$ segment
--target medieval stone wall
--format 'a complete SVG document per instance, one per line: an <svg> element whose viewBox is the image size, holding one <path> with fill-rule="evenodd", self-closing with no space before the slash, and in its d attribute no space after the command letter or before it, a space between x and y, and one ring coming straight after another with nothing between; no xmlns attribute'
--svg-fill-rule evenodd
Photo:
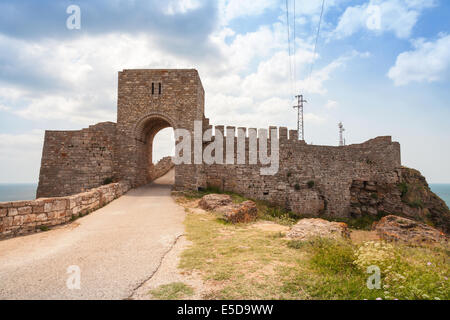
<svg viewBox="0 0 450 320"><path fill-rule="evenodd" d="M287 128L279 128L279 171L274 175L260 175L261 164L253 165L248 165L248 136L246 140L246 165L224 165L216 164L203 166L206 177L206 186L213 187L242 194L250 198L264 200L284 207L289 210L302 214L317 216L323 214L329 217L341 217L350 215L351 197L351 187L354 180L369 181L378 181L382 183L398 183L398 175L395 169L400 167L400 145L396 142L392 142L390 137L379 137L363 143L341 147L308 145L303 141L298 140L296 130L290 130L288 138ZM227 132L233 134L235 127L227 127ZM223 126L216 126L214 130L223 132ZM226 138L224 137L224 153L226 153ZM237 138L235 138L234 151L237 147ZM267 143L270 151L270 138Z"/></svg>
<svg viewBox="0 0 450 320"><path fill-rule="evenodd" d="M75 131L46 131L42 155L39 183L37 191L37 198L42 197L47 197L64 196L81 192L102 185L105 179L115 178L114 158L116 142L116 124L111 122L105 122L91 126L86 129Z"/></svg>
<svg viewBox="0 0 450 320"><path fill-rule="evenodd" d="M168 156L161 159L155 164L150 168L150 176L151 180L154 180L164 175L172 169L173 169L175 165L174 164L171 156Z"/></svg>

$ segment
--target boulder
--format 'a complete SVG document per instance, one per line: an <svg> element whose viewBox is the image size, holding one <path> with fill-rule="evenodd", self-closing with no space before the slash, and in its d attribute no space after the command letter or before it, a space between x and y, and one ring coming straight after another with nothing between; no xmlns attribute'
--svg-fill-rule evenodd
<svg viewBox="0 0 450 320"><path fill-rule="evenodd" d="M199 203L199 205L202 209L212 211L220 207L230 205L232 204L232 201L231 196L224 194L209 194L202 197Z"/></svg>
<svg viewBox="0 0 450 320"><path fill-rule="evenodd" d="M232 223L246 223L251 222L257 219L257 215L258 211L257 210L256 203L252 201L248 200L243 202L239 204L235 204L222 207L217 210L222 213L225 220Z"/></svg>
<svg viewBox="0 0 450 320"><path fill-rule="evenodd" d="M258 211L255 202L248 200L238 204L234 203L229 195L221 194L210 194L203 196L199 203L199 205L202 209L215 212L221 214L226 221L233 223L247 223L256 220Z"/></svg>
<svg viewBox="0 0 450 320"><path fill-rule="evenodd" d="M323 219L317 218L310 218L306 219L302 219L296 224L295 224L287 234L288 238L299 240L307 240L311 238L318 237L322 237L335 239L342 238L349 238L349 233L347 224L339 222L331 222Z"/></svg>
<svg viewBox="0 0 450 320"><path fill-rule="evenodd" d="M405 218L393 215L384 216L380 221L374 223L373 228L377 233L381 239L389 241L397 241L416 244L427 243L437 243L446 241L446 237L445 234L438 230L429 226L410 219Z"/></svg>

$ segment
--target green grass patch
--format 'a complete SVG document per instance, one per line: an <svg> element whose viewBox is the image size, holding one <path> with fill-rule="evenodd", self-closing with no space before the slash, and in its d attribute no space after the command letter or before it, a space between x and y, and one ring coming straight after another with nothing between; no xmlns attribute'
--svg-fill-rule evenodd
<svg viewBox="0 0 450 320"><path fill-rule="evenodd" d="M177 300L188 297L193 295L194 291L192 287L182 282L175 282L163 285L162 285L148 292L154 297L161 300Z"/></svg>

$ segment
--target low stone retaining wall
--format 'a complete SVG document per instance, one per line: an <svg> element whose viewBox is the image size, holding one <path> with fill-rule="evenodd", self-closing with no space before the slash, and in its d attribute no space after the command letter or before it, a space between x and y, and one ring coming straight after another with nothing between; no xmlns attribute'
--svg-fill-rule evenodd
<svg viewBox="0 0 450 320"><path fill-rule="evenodd" d="M45 230L50 227L66 223L80 216L82 216L102 207L108 203L124 194L131 188L128 182L113 183L89 190L89 191L65 197L47 198L41 198L29 201L0 202L0 239L8 238L31 233L38 231Z"/></svg>

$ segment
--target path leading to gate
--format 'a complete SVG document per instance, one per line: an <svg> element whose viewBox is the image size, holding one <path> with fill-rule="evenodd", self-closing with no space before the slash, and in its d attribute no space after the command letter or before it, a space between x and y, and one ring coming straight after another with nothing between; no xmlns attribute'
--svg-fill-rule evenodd
<svg viewBox="0 0 450 320"><path fill-rule="evenodd" d="M0 299L126 299L132 295L135 290L155 273L164 257L184 231L183 221L185 214L184 209L176 204L170 195L174 177L173 170L149 185L131 191L102 208L67 225L46 232L0 241ZM74 280L75 274L68 271L69 266L77 266L69 270L80 270L80 289L68 289L66 284L68 279ZM72 285L77 282L69 281Z"/></svg>

